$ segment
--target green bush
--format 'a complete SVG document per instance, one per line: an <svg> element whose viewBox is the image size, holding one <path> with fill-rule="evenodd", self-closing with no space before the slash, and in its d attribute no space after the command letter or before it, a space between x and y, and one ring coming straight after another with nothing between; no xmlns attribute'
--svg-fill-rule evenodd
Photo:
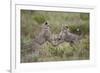
<svg viewBox="0 0 100 73"><path fill-rule="evenodd" d="M87 22L82 23L84 24L76 25L69 25L69 28L72 33L79 34L85 34L83 35L88 34L89 34L89 23ZM76 30L79 29L79 31Z"/></svg>
<svg viewBox="0 0 100 73"><path fill-rule="evenodd" d="M38 16L34 16L33 19L34 20L39 24L44 23L46 20L44 16L42 15L36 15Z"/></svg>
<svg viewBox="0 0 100 73"><path fill-rule="evenodd" d="M89 13L81 13L80 16L81 19L84 20L89 20Z"/></svg>

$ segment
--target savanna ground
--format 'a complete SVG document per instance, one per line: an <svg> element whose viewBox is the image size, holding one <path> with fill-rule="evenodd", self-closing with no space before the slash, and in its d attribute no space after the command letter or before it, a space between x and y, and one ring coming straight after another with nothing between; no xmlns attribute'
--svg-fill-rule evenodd
<svg viewBox="0 0 100 73"><path fill-rule="evenodd" d="M22 63L27 62L38 62L55 61L64 61L81 60L88 60L89 58L89 49L90 51L89 46L89 13L85 13L69 12L58 12L42 11L26 10L21 10L21 61ZM49 21L51 29L51 31L55 34L59 34L59 33L61 29L62 24L69 26L71 32L78 35L83 34L83 36L81 40L80 39L81 43L77 44L78 46L80 45L82 49L82 51L78 51L80 48L74 48L70 46L69 43L65 42L55 47L53 46L48 42L47 42L41 46L43 47L39 49L40 53L42 54L37 57L34 57L29 60L28 59L30 55L31 57L31 50L28 50L28 48L24 47L25 45L30 43L33 38L34 40L34 38L40 31L41 26L45 21ZM74 52L79 53L80 53L80 54L76 56L72 53L76 53ZM80 29L80 31L77 31L77 29ZM75 49L77 50L75 51L74 49Z"/></svg>

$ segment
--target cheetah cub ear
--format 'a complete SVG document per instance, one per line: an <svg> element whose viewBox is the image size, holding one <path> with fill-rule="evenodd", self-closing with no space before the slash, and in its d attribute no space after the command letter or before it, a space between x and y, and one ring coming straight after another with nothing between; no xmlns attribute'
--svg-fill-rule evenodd
<svg viewBox="0 0 100 73"><path fill-rule="evenodd" d="M66 30L70 32L70 30L68 26L67 25L63 28Z"/></svg>
<svg viewBox="0 0 100 73"><path fill-rule="evenodd" d="M64 27L68 29L69 28L67 25Z"/></svg>
<svg viewBox="0 0 100 73"><path fill-rule="evenodd" d="M44 25L49 25L49 23L50 22L46 21L45 20Z"/></svg>
<svg viewBox="0 0 100 73"><path fill-rule="evenodd" d="M62 25L62 29L70 28L66 25L62 24L61 27Z"/></svg>
<svg viewBox="0 0 100 73"><path fill-rule="evenodd" d="M45 25L48 25L48 22L46 20Z"/></svg>
<svg viewBox="0 0 100 73"><path fill-rule="evenodd" d="M49 27L49 25L48 21L46 21L42 24L41 28Z"/></svg>

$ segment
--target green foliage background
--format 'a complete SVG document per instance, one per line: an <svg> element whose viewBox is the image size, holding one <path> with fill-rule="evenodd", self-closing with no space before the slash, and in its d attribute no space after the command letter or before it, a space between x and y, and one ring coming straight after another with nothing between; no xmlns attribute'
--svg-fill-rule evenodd
<svg viewBox="0 0 100 73"><path fill-rule="evenodd" d="M63 12L47 11L42 11L26 10L21 10L21 62L34 62L51 61L62 61L67 60L65 61L70 60L84 60L89 59L89 13L85 13L71 12ZM38 57L28 58L32 55L28 55L32 52L31 51L24 47L26 45L30 43L33 38L34 40L34 38L40 31L41 26L45 21L49 21L50 25L51 31L56 34L60 34L59 33L61 29L62 24L65 25L69 26L71 32L78 35L83 34L83 36L80 44L77 45L81 45L81 48L84 48L80 51L77 50L79 50L79 46L78 48L73 48L68 44L70 43L66 43L66 42L56 47L53 47L50 43L46 42L46 43L41 46L43 47L39 50L41 53L42 54ZM80 53L80 54L76 56L74 53ZM80 31L77 31L77 29L80 29Z"/></svg>

